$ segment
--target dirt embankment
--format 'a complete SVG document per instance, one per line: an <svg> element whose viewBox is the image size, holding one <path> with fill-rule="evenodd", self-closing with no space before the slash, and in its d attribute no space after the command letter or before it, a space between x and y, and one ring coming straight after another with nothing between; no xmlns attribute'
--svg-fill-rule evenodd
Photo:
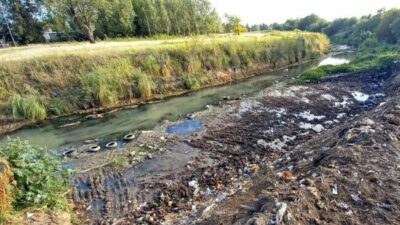
<svg viewBox="0 0 400 225"><path fill-rule="evenodd" d="M354 224L386 224L400 222L396 210L400 209L397 158L400 113L399 98L400 76L395 72L382 69L368 71L311 84L287 87L280 85L267 89L259 97L231 102L221 107L215 107L194 117L202 121L205 129L190 136L178 136L166 133L160 128L142 134L120 152L120 156L130 157L129 161L120 167L105 167L101 171L93 170L78 174L73 181L75 187L71 196L85 223L98 224L264 224L272 223L303 224L349 223ZM92 164L102 164L110 153L103 152L93 155L84 154L71 160L72 164L83 170L92 167L82 162L92 158ZM159 150L148 154L135 154L132 150L144 145Z"/></svg>

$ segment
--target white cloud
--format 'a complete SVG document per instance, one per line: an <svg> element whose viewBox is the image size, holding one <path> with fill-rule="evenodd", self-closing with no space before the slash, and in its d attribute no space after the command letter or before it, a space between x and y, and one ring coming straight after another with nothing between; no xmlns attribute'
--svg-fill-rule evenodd
<svg viewBox="0 0 400 225"><path fill-rule="evenodd" d="M354 16L359 17L363 15L373 14L382 8L391 8L396 7L400 8L400 0L319 0L210 0L222 17L225 13L237 15L241 17L244 23L264 23L283 22L290 18L299 18L314 13L328 20L332 20L341 17L350 17Z"/></svg>

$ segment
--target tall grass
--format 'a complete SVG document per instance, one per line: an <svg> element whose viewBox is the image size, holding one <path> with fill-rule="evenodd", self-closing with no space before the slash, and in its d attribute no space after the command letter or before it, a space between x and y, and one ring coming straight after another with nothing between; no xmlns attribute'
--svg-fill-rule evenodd
<svg viewBox="0 0 400 225"><path fill-rule="evenodd" d="M135 89L137 96L141 97L142 98L147 98L151 97L154 88L154 84L150 76L149 76L145 73L139 70L136 70L134 78L135 76L136 84Z"/></svg>
<svg viewBox="0 0 400 225"><path fill-rule="evenodd" d="M47 114L45 106L43 104L39 99L39 98L35 96L31 96L23 97L19 95L15 95L11 97L10 98L8 102L8 106L14 117L23 117L29 119L33 121L42 120L46 118Z"/></svg>
<svg viewBox="0 0 400 225"><path fill-rule="evenodd" d="M138 46L134 49L130 48L122 49L106 52L99 50L93 55L93 48L90 52L71 55L59 55L23 60L18 63L0 62L0 111L2 103L9 102L12 109L20 116L31 119L43 119L43 108L52 114L60 115L66 111L60 101L68 105L68 111L91 107L116 105L121 101L137 98L143 98L148 99L157 94L166 94L186 89L193 89L200 88L204 85L221 82L217 75L222 73L232 77L232 71L237 69L250 70L259 66L273 69L315 58L327 51L329 47L329 41L326 36L322 34L303 32L268 32L257 36L243 36L203 37L203 39L187 39L190 41L174 41L151 45ZM26 111L26 107L20 107L14 96L37 96L35 110L40 112L39 116ZM228 76L222 80L229 80ZM43 99L43 104L38 100Z"/></svg>

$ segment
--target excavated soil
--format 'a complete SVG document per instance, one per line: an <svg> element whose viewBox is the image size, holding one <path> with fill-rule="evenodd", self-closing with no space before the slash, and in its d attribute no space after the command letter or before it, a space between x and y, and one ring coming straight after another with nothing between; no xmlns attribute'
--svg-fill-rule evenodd
<svg viewBox="0 0 400 225"><path fill-rule="evenodd" d="M81 170L72 181L74 187L71 197L84 224L305 224L399 224L400 220L397 212L400 208L399 177L399 154L400 98L399 94L400 79L396 67L390 69L384 68L329 78L320 82L293 86L277 85L263 91L258 97L235 101L198 113L194 117L202 122L203 130L185 135L177 135L164 132L170 124L162 125L151 131L137 133L137 139L120 149L94 154L83 153L70 159L70 164ZM117 165L106 164L110 154L129 159L124 163ZM149 151L137 153L136 149L145 147ZM96 165L108 165L97 169Z"/></svg>

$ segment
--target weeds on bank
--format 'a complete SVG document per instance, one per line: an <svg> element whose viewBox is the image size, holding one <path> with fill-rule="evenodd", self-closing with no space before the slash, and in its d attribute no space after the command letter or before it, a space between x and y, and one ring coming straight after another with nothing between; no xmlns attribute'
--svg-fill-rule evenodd
<svg viewBox="0 0 400 225"><path fill-rule="evenodd" d="M14 117L23 117L34 121L41 120L45 119L47 115L46 108L37 96L31 96L23 97L19 95L14 95L9 98L8 103L8 107Z"/></svg>
<svg viewBox="0 0 400 225"><path fill-rule="evenodd" d="M139 47L135 50L129 49L116 50L109 53L96 52L99 54L81 53L71 56L59 55L31 60L26 60L17 65L5 62L0 63L0 111L2 103L7 103L10 114L16 116L32 120L44 119L48 114L61 115L78 109L101 106L112 106L121 101L137 98L150 99L153 95L169 93L184 89L190 90L200 88L205 85L220 82L215 74L219 71L225 71L229 77L229 72L238 69L250 69L259 64L267 65L271 68L276 68L314 58L328 51L329 41L325 35L321 34L295 31L296 32L268 32L263 35L236 37L228 36L198 39L194 38L155 46Z"/></svg>
<svg viewBox="0 0 400 225"><path fill-rule="evenodd" d="M336 74L356 72L376 67L387 67L392 65L396 61L400 61L400 55L399 51L394 51L382 49L378 50L374 49L371 49L367 51L360 51L350 63L339 65L326 65L314 68L307 70L301 74L298 80L298 84L307 81L311 81L318 80L327 76Z"/></svg>

